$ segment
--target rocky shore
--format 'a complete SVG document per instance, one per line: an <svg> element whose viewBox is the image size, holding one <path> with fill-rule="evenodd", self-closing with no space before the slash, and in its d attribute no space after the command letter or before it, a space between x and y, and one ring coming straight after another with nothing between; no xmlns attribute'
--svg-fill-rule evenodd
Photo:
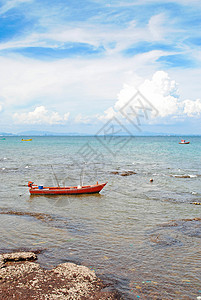
<svg viewBox="0 0 201 300"><path fill-rule="evenodd" d="M39 264L34 261L37 260L37 255L33 252L18 252L14 253L6 253L0 255L0 299L4 300L13 299L38 299L36 300L57 299L79 300L89 299L94 300L98 299L105 300L122 299L117 292L111 290L96 276L95 272L84 266L77 265L73 263L64 263L51 270L42 269Z"/></svg>

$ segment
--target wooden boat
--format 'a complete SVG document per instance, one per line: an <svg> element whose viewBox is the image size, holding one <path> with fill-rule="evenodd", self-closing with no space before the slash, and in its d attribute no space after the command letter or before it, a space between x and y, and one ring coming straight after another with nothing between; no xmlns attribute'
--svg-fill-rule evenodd
<svg viewBox="0 0 201 300"><path fill-rule="evenodd" d="M185 140L180 140L182 141L178 143L181 144L190 144L190 142L186 142Z"/></svg>
<svg viewBox="0 0 201 300"><path fill-rule="evenodd" d="M32 141L32 139L21 139L21 141Z"/></svg>
<svg viewBox="0 0 201 300"><path fill-rule="evenodd" d="M38 186L34 184L30 181L31 182L28 182L29 191L31 195L69 195L82 194L86 194L99 193L104 187L107 183L108 182L100 184L97 182L95 185L79 186L59 187L61 186L54 187L50 187Z"/></svg>

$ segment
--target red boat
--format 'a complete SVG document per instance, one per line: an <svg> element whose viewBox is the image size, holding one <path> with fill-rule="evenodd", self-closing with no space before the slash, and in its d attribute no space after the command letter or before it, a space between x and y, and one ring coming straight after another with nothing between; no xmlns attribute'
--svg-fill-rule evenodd
<svg viewBox="0 0 201 300"><path fill-rule="evenodd" d="M31 195L69 195L82 194L86 194L99 193L104 187L107 183L108 182L100 184L97 181L97 184L93 185L82 186L62 187L59 186L55 187L50 187L38 186L34 184L30 181L31 182L28 182L29 191Z"/></svg>
<svg viewBox="0 0 201 300"><path fill-rule="evenodd" d="M182 141L178 143L181 144L190 144L190 142L186 142L185 140L180 140Z"/></svg>

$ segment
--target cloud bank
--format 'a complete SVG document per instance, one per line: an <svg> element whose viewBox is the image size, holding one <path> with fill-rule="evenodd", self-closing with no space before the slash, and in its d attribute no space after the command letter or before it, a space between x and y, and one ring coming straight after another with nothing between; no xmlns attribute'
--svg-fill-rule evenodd
<svg viewBox="0 0 201 300"><path fill-rule="evenodd" d="M19 124L50 124L48 125L62 124L69 120L68 119L70 114L68 113L67 113L62 116L57 112L52 112L47 110L44 106L39 106L41 107L36 107L35 110L27 113L15 113L13 116L15 122Z"/></svg>
<svg viewBox="0 0 201 300"><path fill-rule="evenodd" d="M178 83L170 78L167 72L163 71L158 71L153 74L152 79L146 79L140 84L138 88L131 84L125 84L117 96L117 100L114 105L114 107L111 107L105 110L104 114L98 116L99 120L108 120L115 116L121 117L121 114L119 113L125 106L129 105L129 109L131 109L139 115L143 108L135 108L139 106L137 96L135 100L135 96L139 91L145 99L145 107L146 105L146 99L148 104L147 106L152 112L149 121L160 122L164 119L166 123L169 120L189 117L193 118L201 116L201 99L191 100L182 100L180 97ZM134 96L134 102L131 103L131 100Z"/></svg>

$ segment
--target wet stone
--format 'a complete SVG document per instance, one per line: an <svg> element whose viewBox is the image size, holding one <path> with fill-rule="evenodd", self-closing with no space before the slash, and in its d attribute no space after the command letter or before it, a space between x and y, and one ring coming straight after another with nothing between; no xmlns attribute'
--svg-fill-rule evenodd
<svg viewBox="0 0 201 300"><path fill-rule="evenodd" d="M10 253L2 254L2 258L3 262L14 261L21 261L32 260L36 260L37 258L36 254L32 252L18 252L14 253Z"/></svg>
<svg viewBox="0 0 201 300"><path fill-rule="evenodd" d="M105 286L101 280L96 276L95 272L84 266L80 266L73 263L64 263L51 270L42 269L38 263L28 261L36 257L35 253L29 252L3 254L0 256L2 264L5 260L10 263L5 263L3 268L0 268L0 280L1 286L0 295L0 299L13 299L13 298L22 300L29 299L66 299L70 300L87 299L91 300L100 299L104 300L123 299L114 291L104 291Z"/></svg>
<svg viewBox="0 0 201 300"><path fill-rule="evenodd" d="M0 270L3 266L4 268L4 262L1 254L0 257Z"/></svg>
<svg viewBox="0 0 201 300"><path fill-rule="evenodd" d="M136 172L132 171L124 171L120 172L118 171L109 172L111 173L111 174L123 176L128 176L132 175L137 174Z"/></svg>

